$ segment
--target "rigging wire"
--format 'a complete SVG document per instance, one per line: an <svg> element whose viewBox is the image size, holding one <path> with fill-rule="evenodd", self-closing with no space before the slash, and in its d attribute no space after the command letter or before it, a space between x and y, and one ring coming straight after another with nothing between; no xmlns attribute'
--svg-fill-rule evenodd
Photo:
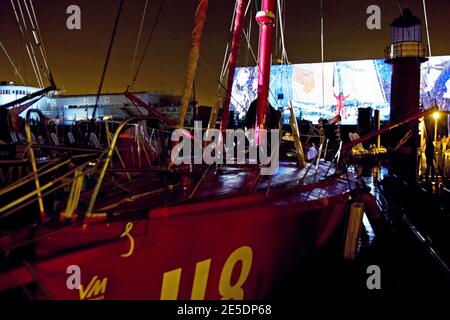
<svg viewBox="0 0 450 320"><path fill-rule="evenodd" d="M274 53L275 57L278 57L278 52L282 50L281 47L281 42L279 39L279 20L277 19L275 19L275 47L275 51ZM277 6L278 4L278 0L277 1ZM282 60L282 57L281 58Z"/></svg>
<svg viewBox="0 0 450 320"><path fill-rule="evenodd" d="M48 77L50 77L50 71L46 52L43 40L37 18L32 1L33 0L29 0L29 7L30 5L32 16L29 11L28 14L29 14L30 22L34 20L35 28L33 26L33 33L36 43L40 50L43 61L45 65ZM28 6L26 4L26 0L25 3L28 12Z"/></svg>
<svg viewBox="0 0 450 320"><path fill-rule="evenodd" d="M285 45L284 30L284 21L282 16L282 12L284 15L284 11L282 11L282 7L280 1L281 0L277 0L278 8L278 13L280 29L280 36L282 48L282 58L283 64L288 64L289 62L287 54Z"/></svg>
<svg viewBox="0 0 450 320"><path fill-rule="evenodd" d="M29 0L33 15L37 28L38 34L40 38L42 47L43 48L43 52L46 60L48 60L47 57L47 55L45 47L43 40L43 38L40 31L40 27L39 26L37 17L35 12L34 5L32 1L33 0Z"/></svg>
<svg viewBox="0 0 450 320"><path fill-rule="evenodd" d="M431 45L429 30L428 19L427 9L426 4L426 0L423 0L423 7L425 20L426 30L427 37L428 49L428 54L430 57L432 56Z"/></svg>
<svg viewBox="0 0 450 320"><path fill-rule="evenodd" d="M229 39L226 46L222 64L222 66L220 74L220 81L222 82L226 74L228 68L229 58L229 52L230 46L234 23L235 18L237 9L237 2L236 0L234 7L234 9L229 30Z"/></svg>
<svg viewBox="0 0 450 320"><path fill-rule="evenodd" d="M225 84L223 82L223 78L222 80L215 77L217 76L213 75L215 74L209 66L202 58L203 57L199 57L199 61L206 69L216 81L218 84L219 88L223 89L226 93L227 92L227 88ZM232 93L231 94L231 99L237 103L235 104L237 104L244 109L242 104L234 97Z"/></svg>
<svg viewBox="0 0 450 320"><path fill-rule="evenodd" d="M320 1L321 21L321 65L322 95L322 108L325 108L325 88L324 69L324 23L323 4L323 0Z"/></svg>
<svg viewBox="0 0 450 320"><path fill-rule="evenodd" d="M92 124L95 120L96 112L98 108L98 104L103 86L105 77L108 67L111 54L115 38L116 38L117 30L123 6L124 0L120 0L118 11L116 17L114 26L110 42L106 58L99 85L95 103L92 115L91 122Z"/></svg>
<svg viewBox="0 0 450 320"><path fill-rule="evenodd" d="M155 31L164 7L166 0L162 0L155 20L153 25L142 55L137 69L134 77L131 83L129 83L126 91L127 91L131 90L135 83L144 62L145 57L147 52L149 48Z"/></svg>
<svg viewBox="0 0 450 320"><path fill-rule="evenodd" d="M209 123L208 124L208 128L215 125L215 121L217 117L218 108L219 108L222 101L222 88L228 94L228 89L223 83L228 70L231 54L229 51L230 49L234 27L234 23L237 12L238 6L238 1L235 1L234 8L229 30L229 38L225 48L222 64L221 70L219 76L216 80L218 84L213 110L211 114ZM214 74L206 63L200 58L200 62L205 65L205 66L210 73L215 78ZM252 1L253 0L249 0L246 8L244 13L244 17L246 17L248 11ZM242 106L239 102L235 100L231 92L230 96L241 108Z"/></svg>
<svg viewBox="0 0 450 320"><path fill-rule="evenodd" d="M249 36L249 42L251 42L252 31L253 21L252 16L253 18L253 7L250 12L250 16L248 29L247 33ZM245 65L247 65L249 64L249 60L250 50L249 46L247 44L247 48L245 58ZM250 0L249 4L250 4L252 0Z"/></svg>
<svg viewBox="0 0 450 320"><path fill-rule="evenodd" d="M42 71L48 80L51 82L49 73L49 69L47 61L41 45L40 37L37 31L37 21L32 22L34 21L33 20L31 13L29 9L26 1L24 1L24 5L28 15L32 29L32 35L36 45L39 49L41 54L42 60L43 61L45 66L45 70L42 70L43 69L42 65L41 68Z"/></svg>
<svg viewBox="0 0 450 320"><path fill-rule="evenodd" d="M32 56L40 81L39 83L42 88L44 87L44 83L41 71L42 68L39 65L39 63L37 59L33 44L27 24L24 13L24 10L19 0L17 0L17 2L19 10L22 20L24 28L25 29L28 42L31 52Z"/></svg>
<svg viewBox="0 0 450 320"><path fill-rule="evenodd" d="M244 35L246 40L249 47L250 51L255 63L257 64L258 71L261 72L261 70L258 63L258 60L252 47L251 48L251 43L249 42L249 38L246 32L243 29L243 33ZM269 90L270 94L274 100L275 101L277 100L274 94L270 88L269 86Z"/></svg>
<svg viewBox="0 0 450 320"><path fill-rule="evenodd" d="M424 15L425 19L427 36L428 48L429 56L431 56L431 43L429 35L429 31L426 4L425 0L422 1L423 5ZM397 2L397 4L398 6L402 17L404 18L403 11L402 7L399 0ZM435 101L435 104L437 104L436 101L436 97L431 97L430 92L428 92L428 95L430 99ZM419 61L419 57L417 57L416 60L417 65L421 68L421 61ZM408 35L411 36L409 29L408 31ZM429 66L428 68L428 73L430 72L430 68ZM429 63L428 61L428 67L429 65Z"/></svg>
<svg viewBox="0 0 450 320"><path fill-rule="evenodd" d="M13 68L14 68L15 74L19 76L23 84L26 85L26 83L24 79L20 73L18 69L14 63L12 59L8 53L2 42L0 40L0 46L4 52Z"/></svg>
<svg viewBox="0 0 450 320"><path fill-rule="evenodd" d="M31 53L24 30L23 31L22 25L20 21L19 15L17 11L16 5L15 5L13 0L11 0L11 3L14 14L15 17L18 25L19 31L21 35L25 45L26 50L32 66L33 71L35 75L39 86L41 86L39 77Z"/></svg>
<svg viewBox="0 0 450 320"><path fill-rule="evenodd" d="M138 52L140 42L144 25L145 20L147 13L148 8L149 0L146 0L144 8L142 17L141 19L139 31L137 39L134 53L131 66L130 71L128 82L129 83L130 83L132 79L132 75L134 68Z"/></svg>

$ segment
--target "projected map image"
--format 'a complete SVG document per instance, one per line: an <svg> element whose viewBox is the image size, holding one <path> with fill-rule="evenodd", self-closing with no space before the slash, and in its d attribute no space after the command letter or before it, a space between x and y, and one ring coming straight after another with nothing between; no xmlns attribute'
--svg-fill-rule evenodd
<svg viewBox="0 0 450 320"><path fill-rule="evenodd" d="M450 56L441 56L437 57L433 57L429 58L429 61L422 64L421 71L421 99L425 107L437 104L442 110L450 110Z"/></svg>
<svg viewBox="0 0 450 320"><path fill-rule="evenodd" d="M297 117L317 124L319 118L330 119L339 114L342 119L342 124L357 124L358 108L370 108L380 111L381 120L389 120L392 66L380 60L368 60L321 63L272 66L271 73L269 100L272 106L281 111L285 122L289 122L289 102L292 102ZM435 103L444 108L450 108L450 55L440 57L433 57L427 62L422 65L421 101L425 107L430 107ZM236 120L242 120L251 102L257 98L257 67L252 67L238 68L235 76L232 94L231 109L235 111Z"/></svg>

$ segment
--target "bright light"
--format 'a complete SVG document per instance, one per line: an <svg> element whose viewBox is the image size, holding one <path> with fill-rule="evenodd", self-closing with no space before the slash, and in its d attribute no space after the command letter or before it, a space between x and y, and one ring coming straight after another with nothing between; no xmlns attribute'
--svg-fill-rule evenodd
<svg viewBox="0 0 450 320"><path fill-rule="evenodd" d="M435 112L434 114L433 112L433 117L435 120L439 119L440 115L439 112Z"/></svg>

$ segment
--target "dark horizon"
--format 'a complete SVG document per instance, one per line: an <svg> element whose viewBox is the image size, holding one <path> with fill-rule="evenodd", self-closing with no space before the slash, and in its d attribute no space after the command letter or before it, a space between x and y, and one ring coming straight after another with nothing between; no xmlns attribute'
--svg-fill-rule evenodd
<svg viewBox="0 0 450 320"><path fill-rule="evenodd" d="M40 0L34 3L39 24L47 51L49 63L57 85L62 89L64 94L94 94L97 90L118 6L119 0L101 0L93 2L87 0L69 1ZM415 16L422 20L423 42L427 42L422 2L409 0L393 3L387 0L374 1L362 0L349 0L344 4L324 0L325 61L352 60L384 58L384 50L390 43L389 23L400 15L400 8L410 8ZM133 91L150 91L171 90L175 94L180 94L183 87L196 4L194 0L184 1L167 0L141 72ZM217 78L219 74L227 41L235 1L210 1L198 66L196 82L197 99L201 105L212 105L217 88ZM291 63L320 62L320 1L286 1L285 35L287 52ZM145 0L125 1L120 23L102 93L125 91L129 76L131 62ZM9 1L0 0L0 25L2 32L1 40L29 85L37 85ZM450 15L450 1L428 1L427 5L431 44L433 56L450 54L447 31L447 20ZM66 28L66 8L74 3L82 9L82 29L71 31ZM366 12L367 7L374 4L380 6L382 30L367 30L366 21L369 16ZM0 79L20 82L2 51L0 57ZM144 43L150 31L161 1L151 1L143 35ZM243 40L239 65L256 65ZM253 18L252 48L257 53L257 25ZM255 13L255 4L251 5L253 17ZM274 61L279 56L274 48Z"/></svg>

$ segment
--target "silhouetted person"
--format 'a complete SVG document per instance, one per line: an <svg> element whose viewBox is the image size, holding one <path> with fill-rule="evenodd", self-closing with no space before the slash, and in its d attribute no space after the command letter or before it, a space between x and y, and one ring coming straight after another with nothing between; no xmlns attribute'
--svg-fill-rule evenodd
<svg viewBox="0 0 450 320"><path fill-rule="evenodd" d="M255 99L250 105L248 110L245 116L245 120L244 124L246 128L250 129L255 127L256 123L257 107L258 99ZM269 113L266 119L266 128L269 129L278 129L281 116L281 112L280 112L275 109L269 104Z"/></svg>
<svg viewBox="0 0 450 320"><path fill-rule="evenodd" d="M435 177L435 167L434 163L435 151L433 141L432 139L427 139L425 152L427 169L426 170L426 175L425 177L427 181L429 178L430 172L431 174L431 178L434 179Z"/></svg>

